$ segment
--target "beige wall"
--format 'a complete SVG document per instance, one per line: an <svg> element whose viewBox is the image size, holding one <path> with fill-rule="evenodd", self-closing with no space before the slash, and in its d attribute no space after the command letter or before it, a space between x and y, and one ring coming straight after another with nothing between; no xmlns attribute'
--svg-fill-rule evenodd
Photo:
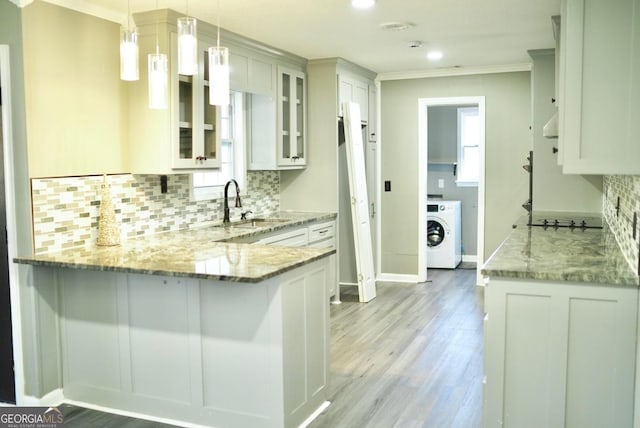
<svg viewBox="0 0 640 428"><path fill-rule="evenodd" d="M125 172L124 150L126 142L127 95L126 83L119 80L119 25L114 23L40 1L36 1L23 9L23 29L29 171L31 177L111 173Z"/></svg>
<svg viewBox="0 0 640 428"><path fill-rule="evenodd" d="M281 171L280 178L281 193L280 198L281 209L286 210L319 211L338 212L338 151L337 142L338 138L337 121L337 79L335 62L312 61L307 66L307 145L308 159L306 169L293 171Z"/></svg>
<svg viewBox="0 0 640 428"><path fill-rule="evenodd" d="M533 206L535 211L571 211L600 213L602 209L602 176L587 176L571 174L562 174L562 168L558 164L558 154L553 153L552 147L558 147L558 140L543 138L542 130L547 121L557 110L550 101L554 96L555 84L555 57L553 48L544 50L530 51L530 55L533 59L532 84L534 172L533 177Z"/></svg>
<svg viewBox="0 0 640 428"><path fill-rule="evenodd" d="M383 81L381 85L381 146L382 168L380 177L381 193L381 223L382 273L416 275L418 270L418 210L427 208L418 206L418 169L420 164L418 158L418 98L484 96L486 111L485 239L484 254L487 259L509 232L513 223L527 212L520 206L528 198L528 176L522 168L531 145L529 128L530 118L530 72L516 72L466 76ZM391 180L391 192L384 192L384 180Z"/></svg>

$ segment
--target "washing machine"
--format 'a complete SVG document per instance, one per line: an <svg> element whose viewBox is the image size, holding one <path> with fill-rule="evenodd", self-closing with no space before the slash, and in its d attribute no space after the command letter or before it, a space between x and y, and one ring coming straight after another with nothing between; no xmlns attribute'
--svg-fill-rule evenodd
<svg viewBox="0 0 640 428"><path fill-rule="evenodd" d="M427 268L444 268L455 269L461 261L462 257L461 232L461 201L427 201Z"/></svg>

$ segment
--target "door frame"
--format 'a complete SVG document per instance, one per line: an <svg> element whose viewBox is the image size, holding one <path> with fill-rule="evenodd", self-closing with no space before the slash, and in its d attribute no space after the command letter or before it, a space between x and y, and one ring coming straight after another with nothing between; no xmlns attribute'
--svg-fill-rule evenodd
<svg viewBox="0 0 640 428"><path fill-rule="evenodd" d="M484 96L471 96L467 97L418 98L418 123L419 127L418 134L418 245L418 282L423 282L427 280L427 244L426 240L427 216L426 208L427 206L428 148L428 107L435 106L446 106L468 104L478 104L480 118L482 137L480 141L480 168L478 186L478 214L477 237L477 258L476 281L477 285L484 285L484 281L480 271L480 267L484 261L484 223L485 209L484 205L485 197L485 141L486 137L485 126L486 116Z"/></svg>
<svg viewBox="0 0 640 428"><path fill-rule="evenodd" d="M19 270L17 265L11 261L18 256L17 251L17 219L15 207L15 186L13 161L14 157L13 150L13 132L12 127L13 121L11 108L12 102L10 63L10 47L6 45L0 45L0 86L2 90L3 102L0 111L2 118L2 128L4 157L3 161L5 184L5 207L6 213L9 278L11 307L15 389L16 399L16 404L20 405L24 400L24 377L22 331L19 286Z"/></svg>

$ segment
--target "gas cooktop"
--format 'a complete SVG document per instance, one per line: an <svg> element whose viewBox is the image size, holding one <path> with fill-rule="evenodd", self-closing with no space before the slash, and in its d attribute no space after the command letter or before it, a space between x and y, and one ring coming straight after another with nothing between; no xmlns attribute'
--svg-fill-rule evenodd
<svg viewBox="0 0 640 428"><path fill-rule="evenodd" d="M601 229L603 226L602 217L597 215L591 214L556 213L533 213L530 219L529 226L533 226L557 228L565 227L567 228L590 229Z"/></svg>

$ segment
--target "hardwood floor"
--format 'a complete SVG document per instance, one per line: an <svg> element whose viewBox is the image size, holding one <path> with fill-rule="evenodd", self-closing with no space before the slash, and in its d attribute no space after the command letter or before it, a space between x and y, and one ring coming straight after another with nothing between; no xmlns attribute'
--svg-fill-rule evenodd
<svg viewBox="0 0 640 428"><path fill-rule="evenodd" d="M482 343L483 289L475 286L475 270L458 269L454 270L429 270L429 282L413 285L409 284L377 283L377 298L367 304L358 304L356 288L342 290L342 305L331 305L331 373L329 393L331 404L308 428L410 428L421 427L472 428L481 426L482 388ZM65 414L65 426L86 428L109 427L148 428L170 426L65 405L61 408Z"/></svg>
<svg viewBox="0 0 640 428"><path fill-rule="evenodd" d="M430 282L415 285L378 283L378 298L367 304L357 304L357 290L346 290L342 295L343 304L331 307L331 362L330 407L311 424L309 428L368 427L376 428L445 427L458 427L471 428L481 426L482 395L482 343L483 289L475 286L475 270L429 270Z"/></svg>

